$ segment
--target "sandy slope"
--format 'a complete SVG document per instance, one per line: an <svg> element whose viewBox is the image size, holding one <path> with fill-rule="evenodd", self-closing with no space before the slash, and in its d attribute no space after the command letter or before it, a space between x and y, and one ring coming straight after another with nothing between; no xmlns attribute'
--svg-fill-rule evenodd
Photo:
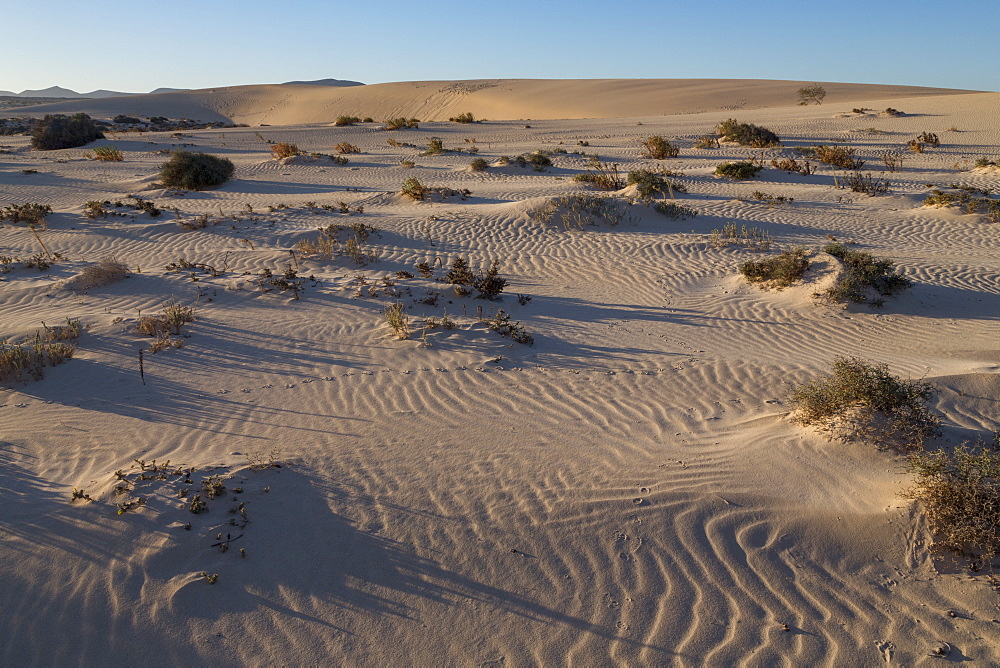
<svg viewBox="0 0 1000 668"><path fill-rule="evenodd" d="M871 198L835 188L829 167L808 178L767 168L757 180L735 184L710 176L718 161L747 156L746 148L693 149L693 140L734 111L603 120L424 124L417 130L386 133L371 127L265 127L263 137L326 153L342 140L362 147L347 166L299 160L279 165L249 129L153 134L109 141L125 151L125 163L89 162L80 150L33 153L24 138L4 138L0 164L0 206L34 200L53 204L45 244L68 257L44 274L18 265L0 282L0 336L24 337L40 326L78 317L87 326L74 359L34 381L0 391L0 661L6 663L453 665L925 665L940 642L950 643L952 659L1000 663L1000 608L987 580L933 560L920 509L896 496L908 483L900 458L867 447L829 442L788 422L784 396L844 354L885 361L898 373L935 382L948 443L986 433L1000 423L997 226L958 212L920 207L928 183L1000 187L997 172L956 170L965 159L1000 153L995 93L857 100L866 107L903 109L908 117L840 117L838 104L740 111L739 119L767 124L786 140L774 156L820 142L849 142L869 164L923 130L940 134L942 147L908 157L888 196ZM387 138L424 147L432 136L490 159L540 148L594 152L630 168L659 165L640 157L639 140L656 132L675 140L683 151L665 166L682 171L697 218L672 222L637 204L627 222L572 232L544 226L529 214L545 198L586 190L569 179L586 165L582 156L557 153L548 172L508 167L469 172L470 154L419 155L420 149L387 146ZM916 285L880 310L823 306L810 299L824 272L803 287L772 294L741 283L734 269L754 252L708 244L709 232L731 221L766 229L781 247L818 248L831 235L897 261ZM397 281L412 321L448 313L460 326L401 341L390 337L380 310L392 297L356 287L359 273L371 283L460 253L478 267L498 257L511 284L499 303L460 297L420 276ZM301 299L253 288L254 273L285 270L292 245L324 226L361 222L380 228L368 241L382 256L367 266L296 257L307 280ZM195 467L189 498L209 474L224 475L228 491L202 515L188 513L175 477L138 483L148 505L117 516L114 473L137 458ZM156 168L175 141L232 158L236 178L217 190L179 195L154 187ZM138 376L138 352L150 343L129 327L171 297L197 308L183 348L145 354L145 385ZM84 202L139 193L179 212L89 221L81 215ZM125 280L81 295L63 285L84 266L110 253L142 271ZM393 194L405 178L472 191L470 199L415 203ZM510 342L475 321L502 307L536 337L532 347ZM0 231L0 255L27 256L41 251L29 230L6 224ZM182 258L224 269L221 275L163 269ZM273 451L283 467L252 471L247 454ZM769 207L750 198L754 189L795 198L790 205ZM315 208L342 201L365 212L355 217ZM211 215L205 229L186 231L176 221ZM68 503L73 487L85 488L97 501ZM235 512L241 502L251 523L234 528ZM225 554L213 544L242 533ZM439 291L436 306L419 302Z"/></svg>
<svg viewBox="0 0 1000 668"><path fill-rule="evenodd" d="M502 119L550 119L607 118L697 113L716 110L785 106L797 102L797 90L814 82L753 80L656 79L614 80L492 80L401 82L342 88L338 87L297 85L270 85L242 86L43 105L30 109L31 113L63 113L83 111L102 118L124 113L142 116L160 115L207 120L229 120L237 123L283 125L306 123L330 123L343 114L383 119L401 116L443 121L469 111L479 118ZM825 103L847 105L853 101L973 92L921 87L840 83L823 83L827 93ZM29 110L18 110L20 116Z"/></svg>

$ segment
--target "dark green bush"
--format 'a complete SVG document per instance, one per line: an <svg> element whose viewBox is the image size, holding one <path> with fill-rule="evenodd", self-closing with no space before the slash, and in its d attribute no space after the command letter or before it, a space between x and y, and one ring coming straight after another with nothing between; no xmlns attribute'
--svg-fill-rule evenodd
<svg viewBox="0 0 1000 668"><path fill-rule="evenodd" d="M750 282L767 284L780 289L791 285L801 279L810 265L804 249L785 251L776 256L755 261L751 260L743 263L738 270Z"/></svg>
<svg viewBox="0 0 1000 668"><path fill-rule="evenodd" d="M739 180L743 180L752 178L758 174L764 167L744 161L738 162L726 162L717 166L715 173L717 175Z"/></svg>
<svg viewBox="0 0 1000 668"><path fill-rule="evenodd" d="M732 118L717 124L716 133L720 135L723 140L736 142L741 145L756 148L763 148L780 145L780 140L777 135L768 129L748 123L741 123Z"/></svg>
<svg viewBox="0 0 1000 668"><path fill-rule="evenodd" d="M471 161L470 166L471 171L483 171L487 169L488 165L487 161L482 158L476 158Z"/></svg>
<svg viewBox="0 0 1000 668"><path fill-rule="evenodd" d="M683 184L666 180L661 175L645 170L633 170L628 173L627 178L627 184L637 184L637 194L643 199L646 200L652 199L657 193L664 194L669 194L672 198L674 192L687 192L687 188Z"/></svg>
<svg viewBox="0 0 1000 668"><path fill-rule="evenodd" d="M117 115L112 119L114 123L119 124L138 124L142 122L139 118L122 114Z"/></svg>
<svg viewBox="0 0 1000 668"><path fill-rule="evenodd" d="M840 440L851 441L864 440L879 446L907 450L921 449L926 439L939 434L940 418L930 412L926 406L935 394L934 386L920 381L905 381L889 373L887 365L867 362L857 357L835 359L832 374L798 388L789 398L794 409L793 420L799 424L817 426Z"/></svg>
<svg viewBox="0 0 1000 668"><path fill-rule="evenodd" d="M203 153L193 153L185 151L173 151L170 160L162 165L160 176L164 184L169 187L191 190L199 190L220 185L228 180L233 174L235 167L230 160Z"/></svg>
<svg viewBox="0 0 1000 668"><path fill-rule="evenodd" d="M35 149L48 150L71 148L82 146L105 136L88 114L78 113L71 116L58 114L54 115L46 115L43 119L34 121L32 132L32 145Z"/></svg>
<svg viewBox="0 0 1000 668"><path fill-rule="evenodd" d="M841 243L832 243L824 246L823 251L835 257L843 263L845 270L833 286L826 291L826 296L833 301L850 301L856 303L871 303L877 306L884 300L869 298L869 291L874 290L883 297L891 296L911 286L911 281L896 271L891 260L884 258L878 258L868 253L851 249Z"/></svg>

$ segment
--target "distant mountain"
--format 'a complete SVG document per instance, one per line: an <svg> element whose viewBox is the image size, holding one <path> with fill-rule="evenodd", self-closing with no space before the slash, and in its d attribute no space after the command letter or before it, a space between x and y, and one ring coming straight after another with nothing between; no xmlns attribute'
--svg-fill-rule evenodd
<svg viewBox="0 0 1000 668"><path fill-rule="evenodd" d="M366 85L360 82L328 78L311 81L294 81L284 82L284 84L316 85L323 86L348 87L351 86L361 86Z"/></svg>
<svg viewBox="0 0 1000 668"><path fill-rule="evenodd" d="M176 92L180 92L185 91L191 89L181 89L161 87L151 91L149 94L154 94Z"/></svg>
<svg viewBox="0 0 1000 668"><path fill-rule="evenodd" d="M74 91L56 86L53 86L48 88L39 90L25 90L18 94L19 97L35 97L58 98L81 98L86 97Z"/></svg>
<svg viewBox="0 0 1000 668"><path fill-rule="evenodd" d="M17 97L19 96L15 93L11 91L4 91L0 90L0 97Z"/></svg>

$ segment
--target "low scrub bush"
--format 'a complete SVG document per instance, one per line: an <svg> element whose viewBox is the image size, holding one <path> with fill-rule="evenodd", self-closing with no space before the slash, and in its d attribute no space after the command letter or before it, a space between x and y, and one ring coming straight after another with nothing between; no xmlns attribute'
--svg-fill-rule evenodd
<svg viewBox="0 0 1000 668"><path fill-rule="evenodd" d="M361 152L359 147L355 145L351 144L347 142L341 142L336 144L334 148L338 154L357 154Z"/></svg>
<svg viewBox="0 0 1000 668"><path fill-rule="evenodd" d="M833 165L842 169L849 170L858 170L863 166L864 162L855 158L856 149L839 146L818 145L813 150L813 156L818 160L824 163Z"/></svg>
<svg viewBox="0 0 1000 668"><path fill-rule="evenodd" d="M825 296L832 301L860 303L869 303L880 307L884 301L883 297L891 296L911 286L911 281L896 270L891 260L884 258L877 258L869 253L852 249L841 243L834 242L825 246L822 250L840 260L845 270L832 287L825 292ZM873 298L869 295L873 290L881 297Z"/></svg>
<svg viewBox="0 0 1000 668"><path fill-rule="evenodd" d="M769 208L778 206L784 204L793 202L794 198L781 195L775 195L758 191L754 191L751 196L758 201L766 202Z"/></svg>
<svg viewBox="0 0 1000 668"><path fill-rule="evenodd" d="M602 162L598 157L594 156L590 160L588 164L588 172L574 176L573 180L590 184L602 190L609 191L619 190L625 186L625 181L621 177L619 172L617 163L610 163Z"/></svg>
<svg viewBox="0 0 1000 668"><path fill-rule="evenodd" d="M548 167L552 165L552 161L547 155L540 151L536 151L531 153L518 155L514 158L509 158L507 163L513 163L520 167L524 168L530 165L537 171L543 171ZM501 162L504 160L501 157Z"/></svg>
<svg viewBox="0 0 1000 668"><path fill-rule="evenodd" d="M414 200L419 201L424 200L427 194L427 189L417 178L408 178L402 185L400 193Z"/></svg>
<svg viewBox="0 0 1000 668"><path fill-rule="evenodd" d="M770 250L773 240L771 235L765 229L754 227L750 227L744 224L738 228L735 222L731 222L724 225L723 230L713 229L710 233L709 243L717 248L727 248L731 245L735 245L758 251Z"/></svg>
<svg viewBox="0 0 1000 668"><path fill-rule="evenodd" d="M902 497L920 501L935 537L935 548L952 551L972 559L974 571L987 564L992 572L991 563L1000 553L1000 436L991 444L960 445L951 452L941 450L930 453L917 451L909 459L909 471L917 476L915 483L901 493Z"/></svg>
<svg viewBox="0 0 1000 668"><path fill-rule="evenodd" d="M391 119L385 121L383 128L385 130L414 129L419 127L419 120L414 118L408 118L400 117Z"/></svg>
<svg viewBox="0 0 1000 668"><path fill-rule="evenodd" d="M129 267L112 256L108 256L84 268L82 272L67 285L72 289L86 290L110 284L123 279L131 274Z"/></svg>
<svg viewBox="0 0 1000 668"><path fill-rule="evenodd" d="M725 162L718 165L715 171L716 175L736 180L746 180L755 177L763 168L762 166L753 164L754 163L743 161L737 162Z"/></svg>
<svg viewBox="0 0 1000 668"><path fill-rule="evenodd" d="M679 148L673 145L667 140L660 136L652 136L642 141L642 145L645 150L643 157L661 160L667 158L676 157L679 153Z"/></svg>
<svg viewBox="0 0 1000 668"><path fill-rule="evenodd" d="M759 260L753 260L747 261L740 265L739 271L749 282L764 284L769 287L780 289L790 286L801 279L810 266L805 249L799 249L785 251L776 256Z"/></svg>
<svg viewBox="0 0 1000 668"><path fill-rule="evenodd" d="M231 177L235 169L234 165L230 160L203 153L193 153L185 151L173 151L170 160L162 165L160 177L166 187L180 188L190 190L201 190L223 184Z"/></svg>
<svg viewBox="0 0 1000 668"><path fill-rule="evenodd" d="M670 219L681 220L697 216L698 211L690 207L682 205L672 201L658 201L653 205L653 209L658 213Z"/></svg>
<svg viewBox="0 0 1000 668"><path fill-rule="evenodd" d="M940 146L940 141L938 135L934 133L930 133L925 131L916 137L915 141L935 147L935 148Z"/></svg>
<svg viewBox="0 0 1000 668"><path fill-rule="evenodd" d="M194 308L182 305L175 300L171 300L162 307L160 314L154 315L140 316L135 326L135 331L138 333L160 338L168 336L172 334L179 335L184 325L194 321Z"/></svg>
<svg viewBox="0 0 1000 668"><path fill-rule="evenodd" d="M405 311L405 306L401 301L384 305L383 312L386 322L392 330L395 337L404 340L409 338L409 318Z"/></svg>
<svg viewBox="0 0 1000 668"><path fill-rule="evenodd" d="M944 192L939 189L933 189L924 201L924 206L949 207L954 206L963 208L966 214L984 214L990 222L996 223L1000 222L1000 200L995 200L988 197L975 197L974 194L988 194L980 189L958 189L958 192Z"/></svg>
<svg viewBox="0 0 1000 668"><path fill-rule="evenodd" d="M667 195L673 200L675 192L687 193L687 187L681 183L666 180L661 175L645 170L633 170L628 173L626 180L627 185L635 184L640 198L647 201L651 200L656 194Z"/></svg>
<svg viewBox="0 0 1000 668"><path fill-rule="evenodd" d="M615 197L590 194L576 194L565 196L555 197L531 212L532 218L544 224L556 223L562 225L566 230L573 229L583 230L585 227L595 225L600 221L614 228L631 217L626 203Z"/></svg>
<svg viewBox="0 0 1000 668"><path fill-rule="evenodd" d="M715 131L723 140L754 148L763 148L780 145L780 140L777 135L768 129L748 123L741 123L732 118L717 124Z"/></svg>
<svg viewBox="0 0 1000 668"><path fill-rule="evenodd" d="M427 150L424 151L422 155L436 155L444 153L445 149L443 145L443 141L439 138L430 138Z"/></svg>
<svg viewBox="0 0 1000 668"><path fill-rule="evenodd" d="M995 167L1000 166L997 162L989 159L985 157L981 157L976 159L974 165L976 168Z"/></svg>
<svg viewBox="0 0 1000 668"><path fill-rule="evenodd" d="M67 320L67 326L38 330L27 342L19 344L11 343L7 339L0 340L0 382L9 383L25 380L27 376L40 381L43 377L45 367L55 366L72 357L75 351L75 346L61 341L76 339L81 331L80 321Z"/></svg>
<svg viewBox="0 0 1000 668"><path fill-rule="evenodd" d="M464 124L469 124L477 122L474 116L471 112L466 112L448 119L452 122Z"/></svg>
<svg viewBox="0 0 1000 668"><path fill-rule="evenodd" d="M939 434L940 418L930 412L927 406L935 394L935 388L929 383L905 380L890 374L886 364L872 363L856 357L835 359L831 374L797 388L789 399L793 408L792 420L798 424L818 427L834 438L845 441L868 441L880 448L887 447L902 450L914 450L922 448L925 441Z"/></svg>
<svg viewBox="0 0 1000 668"><path fill-rule="evenodd" d="M338 117L337 118L334 123L335 126L350 126L363 121L359 117L343 115Z"/></svg>
<svg viewBox="0 0 1000 668"><path fill-rule="evenodd" d="M871 195L877 195L889 193L890 185L888 180L884 178L875 177L870 173L865 173L859 170L840 177L834 176L835 185L840 188L848 188L853 191Z"/></svg>
<svg viewBox="0 0 1000 668"><path fill-rule="evenodd" d="M533 336L527 332L520 322L511 323L509 315L500 308L492 319L484 319L483 321L490 330L498 332L501 336L508 337L519 343L525 344L529 345L533 343Z"/></svg>
<svg viewBox="0 0 1000 668"><path fill-rule="evenodd" d="M288 158L302 154L297 145L293 143L280 142L271 145L270 150L276 159Z"/></svg>
<svg viewBox="0 0 1000 668"><path fill-rule="evenodd" d="M43 118L34 122L32 130L32 145L35 149L50 150L80 147L105 136L95 122L88 114L78 113L71 116L58 114L54 115L47 115Z"/></svg>
<svg viewBox="0 0 1000 668"><path fill-rule="evenodd" d="M800 165L794 158L783 158L779 159L771 159L771 166L785 172L796 172L806 176L812 174L810 162L806 161Z"/></svg>
<svg viewBox="0 0 1000 668"><path fill-rule="evenodd" d="M7 220L12 223L26 223L30 226L38 226L44 228L46 216L52 212L51 206L34 203L27 203L19 205L10 205L0 210L0 222Z"/></svg>
<svg viewBox="0 0 1000 668"><path fill-rule="evenodd" d="M96 161L119 162L123 161L124 159L122 151L112 146L99 146L101 147L96 147L89 152L87 157Z"/></svg>
<svg viewBox="0 0 1000 668"><path fill-rule="evenodd" d="M822 86L818 85L809 86L798 89L797 94L799 100L798 104L803 106L813 103L818 105L821 104L826 95L825 89Z"/></svg>
<svg viewBox="0 0 1000 668"><path fill-rule="evenodd" d="M701 149L706 149L719 148L720 146L718 138L712 134L708 134L697 137L694 147Z"/></svg>
<svg viewBox="0 0 1000 668"><path fill-rule="evenodd" d="M896 117L905 115L904 113L896 109L890 107L878 113L879 115Z"/></svg>
<svg viewBox="0 0 1000 668"><path fill-rule="evenodd" d="M470 166L470 171L484 171L488 168L488 164L486 160L482 158L476 158L471 161Z"/></svg>

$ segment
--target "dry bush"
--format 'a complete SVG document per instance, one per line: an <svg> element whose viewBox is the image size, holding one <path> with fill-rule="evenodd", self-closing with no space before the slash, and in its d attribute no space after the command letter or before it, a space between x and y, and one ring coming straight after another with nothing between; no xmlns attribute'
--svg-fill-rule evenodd
<svg viewBox="0 0 1000 668"><path fill-rule="evenodd" d="M643 140L641 144L645 150L643 157L662 160L667 158L676 157L679 153L679 148L673 145L667 140L658 135L649 137Z"/></svg>
<svg viewBox="0 0 1000 668"><path fill-rule="evenodd" d="M787 172L796 172L805 175L809 175L812 173L810 163L806 160L803 165L799 163L793 158L783 158L779 159L772 159L771 164L774 168Z"/></svg>
<svg viewBox="0 0 1000 668"><path fill-rule="evenodd" d="M390 327L397 338L406 340L409 336L409 318L405 311L405 305L401 302L394 302L396 303L386 304L383 309L383 314L387 323Z"/></svg>
<svg viewBox="0 0 1000 668"><path fill-rule="evenodd" d="M339 142L334 148L338 154L356 154L361 152L359 147L356 146L347 142Z"/></svg>
<svg viewBox="0 0 1000 668"><path fill-rule="evenodd" d="M929 145L936 148L940 146L940 141L938 137L935 133L930 133L926 131L917 136L916 141Z"/></svg>
<svg viewBox="0 0 1000 668"><path fill-rule="evenodd" d="M360 118L352 116L339 116L334 123L335 126L348 126L353 125L356 123L361 122Z"/></svg>
<svg viewBox="0 0 1000 668"><path fill-rule="evenodd" d="M755 227L750 227L744 224L738 228L735 222L729 222L723 226L722 230L714 229L710 231L709 243L716 248L727 248L731 245L741 246L756 251L765 251L770 250L773 240L772 236L764 229Z"/></svg>
<svg viewBox="0 0 1000 668"><path fill-rule="evenodd" d="M477 122L474 116L471 112L466 112L458 115L458 116L449 118L449 121L464 124L468 124Z"/></svg>
<svg viewBox="0 0 1000 668"><path fill-rule="evenodd" d="M764 284L769 287L780 289L790 286L800 280L810 265L805 249L798 248L794 250L785 251L776 256L756 261L746 261L739 268L740 273L750 282Z"/></svg>
<svg viewBox="0 0 1000 668"><path fill-rule="evenodd" d="M71 289L86 290L110 284L123 279L131 274L129 267L112 256L106 256L95 263L84 268L80 275L76 277L68 284Z"/></svg>
<svg viewBox="0 0 1000 668"><path fill-rule="evenodd" d="M270 146L270 150L276 159L280 159L299 155L302 153L295 143L278 142Z"/></svg>
<svg viewBox="0 0 1000 668"><path fill-rule="evenodd" d="M39 225L44 230L46 216L52 212L51 206L34 203L28 203L19 205L10 205L0 210L0 223L5 220L15 223L23 222L31 226Z"/></svg>
<svg viewBox="0 0 1000 668"><path fill-rule="evenodd" d="M122 151L112 146L100 146L89 151L87 157L91 159L99 161L120 162L124 160Z"/></svg>
<svg viewBox="0 0 1000 668"><path fill-rule="evenodd" d="M698 137L694 146L695 148L706 149L719 148L720 146L718 138L714 135L710 134L706 134Z"/></svg>
<svg viewBox="0 0 1000 668"><path fill-rule="evenodd" d="M162 165L160 175L164 185L168 187L192 190L201 190L225 183L232 175L235 170L233 163L228 159L202 153L193 153L185 151L173 151L170 160Z"/></svg>
<svg viewBox="0 0 1000 668"><path fill-rule="evenodd" d="M923 506L931 529L936 536L935 547L955 552L973 558L973 570L977 570L983 565L989 565L992 572L991 561L1000 554L1000 435L998 430L993 444L960 445L952 451L918 452L910 456L909 471L916 475L916 482L901 493L902 497L919 501Z"/></svg>
<svg viewBox="0 0 1000 668"><path fill-rule="evenodd" d="M792 419L799 424L818 427L835 438L845 441L868 441L880 448L890 447L901 450L914 450L922 448L925 440L939 434L940 418L929 411L927 405L936 393L934 387L928 383L904 380L890 374L887 365L868 362L856 357L835 359L831 374L800 387L791 395L790 400L794 410Z"/></svg>
<svg viewBox="0 0 1000 668"><path fill-rule="evenodd" d="M401 117L397 118L389 119L385 121L382 129L385 130L410 129L418 128L419 120L415 118L410 118Z"/></svg>
<svg viewBox="0 0 1000 668"><path fill-rule="evenodd" d="M619 190L625 186L625 181L621 177L619 172L617 163L606 163L601 161L598 157L594 156L590 160L588 165L589 169L586 173L575 175L573 179L575 181L588 183L606 191L612 191Z"/></svg>
<svg viewBox="0 0 1000 668"><path fill-rule="evenodd" d="M182 326L194 320L194 308L179 304L175 299L163 305L161 315L140 316L135 327L135 332L159 338L167 337L171 334L180 335Z"/></svg>
<svg viewBox="0 0 1000 668"><path fill-rule="evenodd" d="M826 90L821 86L816 84L814 85L798 89L797 94L799 100L798 104L803 106L812 103L821 104L826 95Z"/></svg>
<svg viewBox="0 0 1000 668"><path fill-rule="evenodd" d="M882 160L889 172L893 173L901 169L904 157L903 154L893 151L885 151L882 155Z"/></svg>
<svg viewBox="0 0 1000 668"><path fill-rule="evenodd" d="M39 329L27 342L20 344L9 343L6 339L0 340L0 382L8 383L23 380L28 376L40 381L44 374L44 367L57 365L71 357L75 351L75 345L60 342L77 338L81 330L80 321L67 320L67 325L53 328L44 327L44 331Z"/></svg>
<svg viewBox="0 0 1000 668"><path fill-rule="evenodd" d="M842 169L849 170L855 170L860 169L863 165L865 161L855 159L856 149L839 146L835 146L819 145L813 149L813 154L815 158L824 163L833 165Z"/></svg>

